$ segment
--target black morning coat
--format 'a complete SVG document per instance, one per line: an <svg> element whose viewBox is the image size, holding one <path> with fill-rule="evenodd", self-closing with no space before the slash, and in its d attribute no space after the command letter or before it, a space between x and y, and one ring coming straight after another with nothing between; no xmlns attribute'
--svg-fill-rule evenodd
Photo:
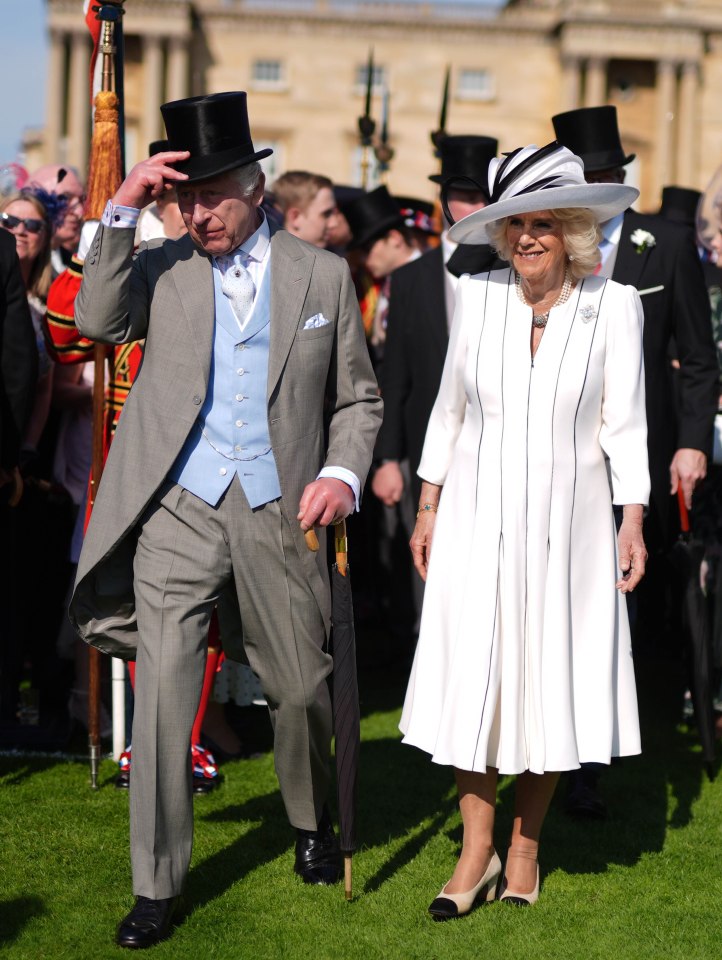
<svg viewBox="0 0 722 960"><path fill-rule="evenodd" d="M692 229L656 216L626 211L612 277L617 282L634 286L640 294L644 312L644 350L649 463L651 479L651 497L649 514L645 523L645 538L650 551L665 546L678 527L676 500L669 496L669 465L677 448L693 448L711 455L713 421L718 407L719 375L711 325L709 299ZM652 234L655 242L639 253L630 236L638 229ZM672 340L680 366L675 394L668 351Z"/></svg>

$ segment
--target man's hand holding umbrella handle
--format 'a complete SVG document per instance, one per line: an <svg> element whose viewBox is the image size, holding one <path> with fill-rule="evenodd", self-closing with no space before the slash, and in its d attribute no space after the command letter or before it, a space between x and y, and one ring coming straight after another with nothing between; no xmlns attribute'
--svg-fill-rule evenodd
<svg viewBox="0 0 722 960"><path fill-rule="evenodd" d="M327 526L332 523L345 518L353 511L355 504L355 499L353 491L350 486L341 480L328 477L324 477L314 481L306 486L301 497L297 518L305 534L314 526Z"/></svg>
<svg viewBox="0 0 722 960"><path fill-rule="evenodd" d="M644 576L647 557L647 552L642 533L643 506L639 504L628 504L623 506L623 519L618 534L619 567L622 574L621 578L616 582L616 587L623 594L632 592Z"/></svg>
<svg viewBox="0 0 722 960"><path fill-rule="evenodd" d="M680 448L676 452L670 465L670 479L671 483L670 492L674 496L677 492L679 486L682 490L687 508L691 510L693 492L699 483L705 478L707 471L707 458L703 452L692 448Z"/></svg>
<svg viewBox="0 0 722 960"><path fill-rule="evenodd" d="M416 523L410 542L410 546L414 565L422 580L426 580L437 510L442 488L425 481L422 485L420 500Z"/></svg>
<svg viewBox="0 0 722 960"><path fill-rule="evenodd" d="M187 175L175 169L171 164L187 159L191 154L187 151L164 151L136 164L122 183L113 198L113 204L142 209L165 192L167 183L181 183L187 180Z"/></svg>

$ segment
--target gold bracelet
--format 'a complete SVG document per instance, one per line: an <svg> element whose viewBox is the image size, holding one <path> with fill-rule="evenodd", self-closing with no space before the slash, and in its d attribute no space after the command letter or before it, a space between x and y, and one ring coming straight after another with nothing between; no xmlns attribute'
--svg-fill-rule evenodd
<svg viewBox="0 0 722 960"><path fill-rule="evenodd" d="M438 506L437 504L425 503L420 505L416 515L417 520L422 513L433 512L437 512Z"/></svg>

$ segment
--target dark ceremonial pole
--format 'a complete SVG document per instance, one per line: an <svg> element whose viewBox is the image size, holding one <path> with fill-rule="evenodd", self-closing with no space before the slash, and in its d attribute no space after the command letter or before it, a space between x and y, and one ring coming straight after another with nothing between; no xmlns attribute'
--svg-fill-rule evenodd
<svg viewBox="0 0 722 960"><path fill-rule="evenodd" d="M115 62L117 31L120 27L124 0L110 0L92 8L101 24L100 52L102 56L102 86L95 99L95 120L91 150L86 218L100 220L105 204L116 191L122 181L122 149L120 139L120 117L119 100L114 88L118 70ZM105 368L110 356L107 346L96 344L94 350L92 469L89 499L89 508L91 512L102 473L107 443L107 420L105 408ZM88 647L89 673L88 720L91 787L97 789L101 748L100 739L100 651L94 647Z"/></svg>
<svg viewBox="0 0 722 960"><path fill-rule="evenodd" d="M449 96L451 67L447 66L445 74L439 122L439 126L437 130L431 133L431 139L435 149L435 155L439 157L439 148L442 140L447 136L446 131L446 127Z"/></svg>
<svg viewBox="0 0 722 960"><path fill-rule="evenodd" d="M386 183L388 173L391 161L394 155L394 150L389 144L389 105L390 97L388 88L385 86L382 101L382 126L379 144L375 146L374 151L377 161L382 183Z"/></svg>
<svg viewBox="0 0 722 960"><path fill-rule="evenodd" d="M374 73L373 49L370 49L367 71L367 82L364 115L358 119L360 142L362 147L361 170L362 187L365 191L368 186L369 160L369 149L372 144L372 139L376 124L371 117L371 108Z"/></svg>

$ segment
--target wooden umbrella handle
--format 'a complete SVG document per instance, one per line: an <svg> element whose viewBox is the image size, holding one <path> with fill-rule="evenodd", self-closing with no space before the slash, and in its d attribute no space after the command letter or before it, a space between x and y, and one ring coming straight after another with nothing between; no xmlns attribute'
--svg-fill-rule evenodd
<svg viewBox="0 0 722 960"><path fill-rule="evenodd" d="M319 549L319 542L314 528L313 527L304 532L304 539L309 550L316 553Z"/></svg>
<svg viewBox="0 0 722 960"><path fill-rule="evenodd" d="M335 532L334 536L335 542L336 565L339 572L342 576L346 576L348 564L348 556L346 524L345 519L341 519L334 524Z"/></svg>
<svg viewBox="0 0 722 960"><path fill-rule="evenodd" d="M345 577L348 565L346 522L344 518L334 523L335 530L334 535L335 544L336 562L339 572ZM304 539L309 550L316 553L319 549L319 543L314 527L304 532Z"/></svg>

